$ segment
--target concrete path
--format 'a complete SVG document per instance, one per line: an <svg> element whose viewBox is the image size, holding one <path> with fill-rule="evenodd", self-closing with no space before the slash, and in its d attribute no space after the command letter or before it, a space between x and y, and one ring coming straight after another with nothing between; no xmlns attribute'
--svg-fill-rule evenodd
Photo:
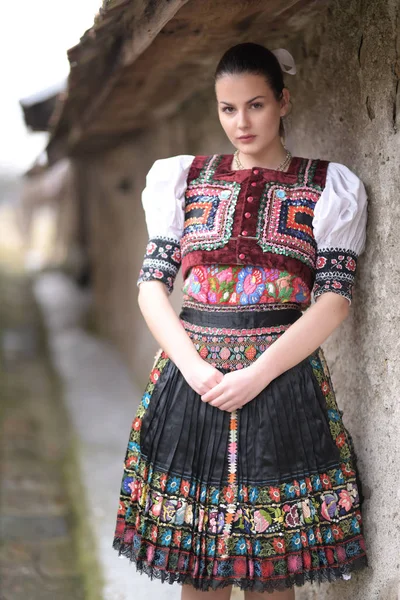
<svg viewBox="0 0 400 600"><path fill-rule="evenodd" d="M40 276L35 286L35 294L45 318L53 360L65 386L65 400L80 446L80 464L88 508L88 517L93 530L104 581L104 600L179 600L181 586L162 584L156 580L150 581L147 576L138 574L135 567L125 558L120 558L112 548L112 543L124 457L132 420L141 396L140 390L134 388L127 369L112 345L84 331L80 324L91 299L78 290L69 279L60 274L46 274Z"/></svg>

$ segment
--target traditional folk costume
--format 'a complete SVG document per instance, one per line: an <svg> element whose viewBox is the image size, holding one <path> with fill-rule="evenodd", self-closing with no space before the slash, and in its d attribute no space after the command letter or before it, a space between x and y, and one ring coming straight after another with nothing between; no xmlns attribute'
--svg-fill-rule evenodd
<svg viewBox="0 0 400 600"><path fill-rule="evenodd" d="M139 571L168 582L188 583L203 591L234 584L245 590L274 591L311 581L349 579L351 571L367 565L360 509L360 489L351 437L343 424L323 351L319 349L272 381L257 397L231 414L202 401L165 353L160 352L133 423L126 456L114 547L135 562ZM156 161L148 174L143 200L150 237L138 283L158 279L171 291L180 264L184 278L181 322L201 357L224 373L247 367L296 321L315 298L328 291L340 294L351 302L357 259L365 246L366 196L362 182L343 164L293 157L287 172L261 168L231 170L232 155L194 156L184 155Z"/></svg>

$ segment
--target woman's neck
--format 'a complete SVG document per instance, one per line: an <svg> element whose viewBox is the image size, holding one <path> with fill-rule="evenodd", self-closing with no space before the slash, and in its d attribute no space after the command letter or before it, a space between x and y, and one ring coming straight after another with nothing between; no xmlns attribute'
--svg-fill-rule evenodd
<svg viewBox="0 0 400 600"><path fill-rule="evenodd" d="M279 139L276 144L272 144L261 152L256 154L246 153L240 150L238 153L239 160L243 168L250 169L257 166L261 168L271 169L275 170L284 162L287 156L287 151ZM236 169L237 165L233 159L233 168Z"/></svg>

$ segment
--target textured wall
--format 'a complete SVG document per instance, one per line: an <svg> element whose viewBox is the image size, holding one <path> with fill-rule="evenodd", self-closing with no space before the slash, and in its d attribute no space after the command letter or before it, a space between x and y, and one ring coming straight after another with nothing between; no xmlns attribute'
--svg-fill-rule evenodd
<svg viewBox="0 0 400 600"><path fill-rule="evenodd" d="M399 340L400 313L395 299L400 283L400 271L398 262L400 205L398 195L400 184L399 160L400 156L400 95L396 95L400 74L400 4L395 1L370 1L333 2L324 22L311 29L291 47L301 63L298 76L287 82L294 96L291 133L294 150L300 154L321 157L348 165L362 178L369 194L369 217L367 250L361 258L356 293L350 317L325 345L339 402L344 410L344 419L353 436L365 489L365 522L371 569L356 578L354 582L334 585L322 592L299 594L299 598L357 600L394 600L400 597L400 520L399 511L400 489L398 475L400 464L400 408L398 400L400 347Z"/></svg>
<svg viewBox="0 0 400 600"><path fill-rule="evenodd" d="M298 75L287 82L293 96L293 111L290 117L288 143L295 153L328 159L346 164L362 178L369 194L368 246L359 263L357 288L350 316L325 346L339 402L344 411L344 419L354 438L366 495L364 513L371 568L347 582L299 591L298 599L398 600L400 575L400 491L398 474L400 469L400 408L398 400L400 347L399 340L400 316L396 299L400 283L398 260L400 205L398 195L400 187L399 159L400 153L400 6L396 0L339 0L331 3L327 13L288 45L298 61ZM95 268L95 285L100 321L104 330L116 341L131 363L134 377L144 384L155 347L138 313L135 282L147 237L139 198L146 172L155 158L182 153L206 153L230 151L216 118L212 88L181 108L178 116L106 156L83 164L86 181L85 191L91 214L91 245ZM132 179L131 190L121 191L121 181Z"/></svg>

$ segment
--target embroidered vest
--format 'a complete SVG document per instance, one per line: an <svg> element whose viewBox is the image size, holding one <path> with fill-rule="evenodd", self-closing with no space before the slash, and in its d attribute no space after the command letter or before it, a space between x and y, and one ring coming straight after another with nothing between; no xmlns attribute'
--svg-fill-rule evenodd
<svg viewBox="0 0 400 600"><path fill-rule="evenodd" d="M231 171L232 155L214 155L210 156L196 156L189 171L185 199L185 221L181 244L183 277L185 277L192 266L204 264L250 265L283 269L301 277L311 289L315 276L317 246L313 234L312 222L315 206L325 185L328 161L293 157L288 172L257 168Z"/></svg>

